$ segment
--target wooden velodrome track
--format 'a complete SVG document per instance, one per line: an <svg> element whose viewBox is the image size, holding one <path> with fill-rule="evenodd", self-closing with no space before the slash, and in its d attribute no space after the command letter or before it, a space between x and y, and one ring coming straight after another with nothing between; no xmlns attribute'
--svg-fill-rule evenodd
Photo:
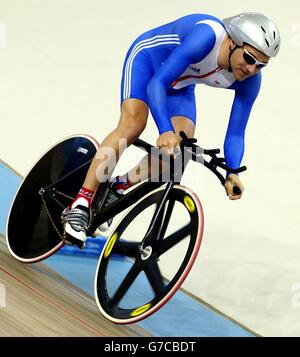
<svg viewBox="0 0 300 357"><path fill-rule="evenodd" d="M0 284L2 295L0 307L0 336L101 336L119 337L134 336L149 336L149 333L135 325L114 325L101 316L92 297L87 294L41 263L26 265L18 262L8 252L4 238L0 235Z"/></svg>

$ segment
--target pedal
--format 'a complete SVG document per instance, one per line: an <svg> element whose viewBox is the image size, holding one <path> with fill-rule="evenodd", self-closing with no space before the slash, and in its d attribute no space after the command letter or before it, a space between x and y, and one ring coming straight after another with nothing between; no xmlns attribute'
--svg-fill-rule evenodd
<svg viewBox="0 0 300 357"><path fill-rule="evenodd" d="M86 245L85 242L81 242L83 243L79 246L77 243L77 247L81 250L83 250L84 249Z"/></svg>
<svg viewBox="0 0 300 357"><path fill-rule="evenodd" d="M69 235L66 235L64 232L63 242L65 245L72 246L76 246L80 249L84 249L85 247L85 242L83 242Z"/></svg>

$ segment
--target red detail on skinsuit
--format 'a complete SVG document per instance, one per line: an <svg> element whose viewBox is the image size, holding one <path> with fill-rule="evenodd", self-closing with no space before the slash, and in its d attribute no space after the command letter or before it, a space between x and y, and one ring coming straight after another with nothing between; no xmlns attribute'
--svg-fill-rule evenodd
<svg viewBox="0 0 300 357"><path fill-rule="evenodd" d="M133 185L129 182L128 175L129 174L126 174L122 176L117 176L115 180L115 181L112 186L113 190L118 191L124 191L131 187Z"/></svg>
<svg viewBox="0 0 300 357"><path fill-rule="evenodd" d="M208 77L213 74L222 70L222 68L221 67L217 67L217 68L210 72L199 76L192 75L188 75L186 76L180 77L171 84L172 86L173 87L177 85L178 83L187 79L194 78L200 79Z"/></svg>

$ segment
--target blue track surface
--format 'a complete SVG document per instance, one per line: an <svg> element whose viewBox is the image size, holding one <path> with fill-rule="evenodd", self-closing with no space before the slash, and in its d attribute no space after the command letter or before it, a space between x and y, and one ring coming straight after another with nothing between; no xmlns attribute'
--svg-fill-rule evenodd
<svg viewBox="0 0 300 357"><path fill-rule="evenodd" d="M249 337L254 336L244 329L189 297L183 293L177 292L171 300L162 308L157 313L137 324L156 336L187 336L191 337L198 336L221 336L228 337L232 336ZM92 296L94 295L93 287L94 279L97 263L96 255L94 250L90 257L77 255L68 255L66 249L64 254L57 254L44 261L47 265L73 283L78 286ZM19 176L0 162L0 230L1 234L5 234L5 226L9 208L15 193L21 181ZM118 267L118 260L116 259L112 276L112 282L114 274L119 274ZM143 280L141 280L137 287L143 293L145 289Z"/></svg>

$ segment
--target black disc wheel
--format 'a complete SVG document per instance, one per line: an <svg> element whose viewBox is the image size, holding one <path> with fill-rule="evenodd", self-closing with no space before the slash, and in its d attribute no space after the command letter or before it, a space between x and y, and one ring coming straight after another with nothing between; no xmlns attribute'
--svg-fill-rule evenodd
<svg viewBox="0 0 300 357"><path fill-rule="evenodd" d="M9 251L18 260L25 263L32 263L46 258L63 246L62 237L63 230L61 220L61 214L64 208L68 206L81 187L86 174L89 167L89 163L96 153L98 146L96 140L91 137L82 135L67 138L55 145L47 152L42 156L30 171L23 181L15 197L11 207L8 219L6 239Z"/></svg>

